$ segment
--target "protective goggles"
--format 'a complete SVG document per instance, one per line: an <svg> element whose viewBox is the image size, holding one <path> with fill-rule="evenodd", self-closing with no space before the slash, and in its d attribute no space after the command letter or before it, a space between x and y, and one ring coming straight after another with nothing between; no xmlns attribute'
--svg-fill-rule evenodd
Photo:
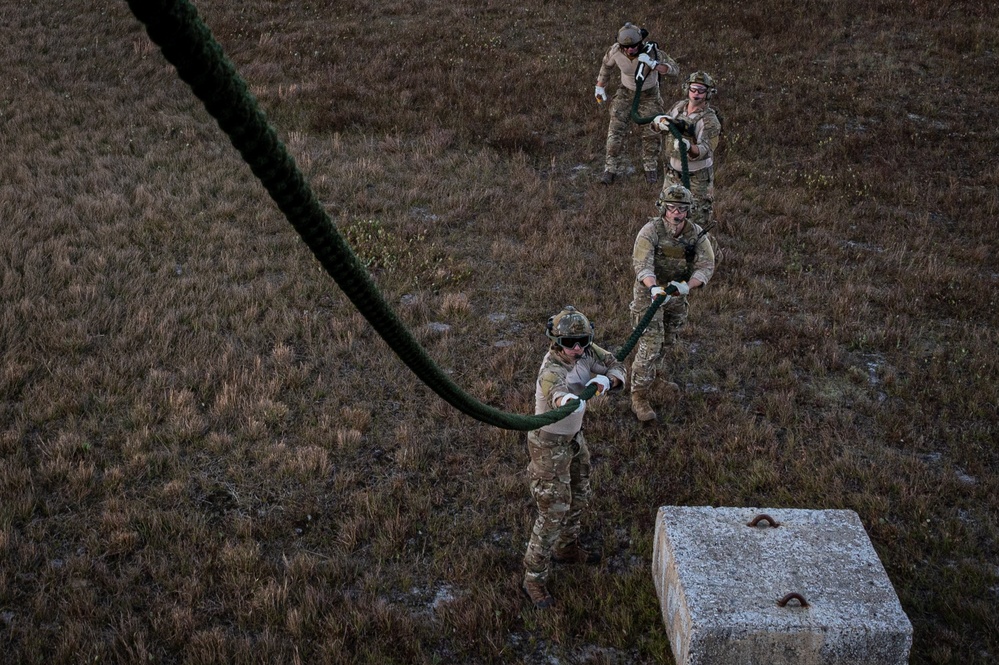
<svg viewBox="0 0 999 665"><path fill-rule="evenodd" d="M666 203L663 207L663 212L689 212L690 206L685 204Z"/></svg>
<svg viewBox="0 0 999 665"><path fill-rule="evenodd" d="M558 345L566 349L573 349L577 344L580 348L585 350L592 342L592 336L560 336L555 340Z"/></svg>
<svg viewBox="0 0 999 665"><path fill-rule="evenodd" d="M706 93L708 89L706 86L698 84L691 84L689 87L690 90L699 93Z"/></svg>
<svg viewBox="0 0 999 665"><path fill-rule="evenodd" d="M620 45L622 49L627 50L633 50L638 49L643 45L640 43L636 44L630 45Z"/></svg>

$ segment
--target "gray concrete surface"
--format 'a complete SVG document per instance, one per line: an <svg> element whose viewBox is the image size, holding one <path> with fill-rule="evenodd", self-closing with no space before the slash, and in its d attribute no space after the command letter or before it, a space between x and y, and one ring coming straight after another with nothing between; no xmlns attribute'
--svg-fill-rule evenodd
<svg viewBox="0 0 999 665"><path fill-rule="evenodd" d="M725 508L660 506L657 517L652 571L674 657L678 665L906 665L912 641L911 625L857 514L848 510L811 510L768 508ZM751 528L747 524L760 514L769 514L780 526L774 528L765 521ZM791 592L802 595L808 607L793 599L782 608L777 602Z"/></svg>

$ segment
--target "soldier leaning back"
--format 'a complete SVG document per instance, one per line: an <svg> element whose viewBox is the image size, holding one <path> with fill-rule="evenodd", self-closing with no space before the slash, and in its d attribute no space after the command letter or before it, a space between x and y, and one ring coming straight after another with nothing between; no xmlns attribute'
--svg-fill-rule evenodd
<svg viewBox="0 0 999 665"><path fill-rule="evenodd" d="M523 588L535 607L542 609L552 606L553 600L546 586L552 561L559 563L596 563L600 557L588 553L579 542L581 527L580 519L590 500L590 454L582 430L586 402L580 401L577 410L561 420L528 433L528 448L531 460L528 469L530 489L538 510L524 559L525 572ZM546 335L552 342L542 362L536 383L535 412L539 414L570 403L591 384L597 384L598 394L623 388L626 378L626 370L613 354L592 343L593 326L586 316L570 305L547 321Z"/></svg>

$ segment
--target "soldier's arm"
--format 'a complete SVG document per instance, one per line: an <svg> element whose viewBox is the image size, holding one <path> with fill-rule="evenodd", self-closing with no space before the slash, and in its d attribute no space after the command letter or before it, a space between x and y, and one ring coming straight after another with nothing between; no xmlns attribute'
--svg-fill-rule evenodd
<svg viewBox="0 0 999 665"><path fill-rule="evenodd" d="M605 87L610 77L611 70L615 65L613 54L614 46L612 46L603 57L596 81L596 86Z"/></svg>
<svg viewBox="0 0 999 665"><path fill-rule="evenodd" d="M707 233L698 242L696 249L696 253L691 276L687 284L693 288L707 284L713 275L715 262L714 251Z"/></svg>
<svg viewBox="0 0 999 665"><path fill-rule="evenodd" d="M634 244L633 255L633 268L636 274L636 280L648 286L652 286L645 281L651 279L652 284L656 283L656 278L654 266L655 244L653 234L648 223L639 233Z"/></svg>
<svg viewBox="0 0 999 665"><path fill-rule="evenodd" d="M659 64L657 67L657 71L661 74L675 78L679 76L680 71L678 65L675 60L670 57L665 51L657 47L657 54L656 59Z"/></svg>
<svg viewBox="0 0 999 665"><path fill-rule="evenodd" d="M563 371L559 371L554 367L548 367L543 369L539 378L539 382L544 398L551 408L556 408L559 406L558 402L564 396L568 394L575 397L575 394L570 391L566 379L567 373Z"/></svg>
<svg viewBox="0 0 999 665"><path fill-rule="evenodd" d="M697 159L705 159L713 154L714 150L718 145L721 128L716 116L712 113L705 114L697 124L696 129L696 144L692 144L691 152Z"/></svg>
<svg viewBox="0 0 999 665"><path fill-rule="evenodd" d="M619 361L613 354L599 346L592 344L591 348L598 363L593 369L594 372L602 374L608 377L611 381L611 391L624 386L626 379L626 369L624 364Z"/></svg>

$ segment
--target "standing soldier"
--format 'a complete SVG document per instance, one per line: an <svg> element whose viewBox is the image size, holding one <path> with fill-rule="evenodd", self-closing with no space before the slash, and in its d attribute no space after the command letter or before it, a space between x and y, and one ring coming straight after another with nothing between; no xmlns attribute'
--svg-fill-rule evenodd
<svg viewBox="0 0 999 665"><path fill-rule="evenodd" d="M581 528L580 518L590 500L590 454L581 429L586 402L580 400L578 409L561 420L528 433L528 447L531 460L528 469L530 489L539 510L524 557L525 573L523 588L535 607L542 609L549 607L553 600L546 586L552 560L558 563L597 563L599 556L588 553L578 542ZM592 343L593 327L587 317L570 305L549 319L546 326L546 335L552 342L542 362L536 383L535 412L540 414L572 402L588 385L597 384L597 394L624 387L626 370L613 354Z"/></svg>
<svg viewBox="0 0 999 665"><path fill-rule="evenodd" d="M618 33L617 42L611 46L603 58L596 82L595 96L598 103L607 102L606 86L613 66L618 66L621 76L621 81L611 104L606 146L605 170L600 179L601 183L610 185L621 171L620 156L630 122L630 114L636 91L636 84L641 83L641 94L637 112L644 117L662 114L663 102L659 88L659 74L676 77L680 74L677 64L653 42L644 42L648 32L630 23L625 23ZM644 128L642 134L642 162L648 184L655 184L658 180L658 163L661 141L654 128L650 126ZM637 82L635 76L641 64L645 79Z"/></svg>
<svg viewBox="0 0 999 665"><path fill-rule="evenodd" d="M714 81L710 75L702 71L697 71L689 76L683 87L688 96L676 102L665 116L688 128L684 139L667 140L663 193L673 184L682 184L682 172L681 151L686 151L690 188L694 201L692 220L705 227L710 226L713 210L714 180L713 156L721 134L721 122L716 112L708 103L717 92ZM669 131L665 120L658 118L651 124L661 131Z"/></svg>
<svg viewBox="0 0 999 665"><path fill-rule="evenodd" d="M633 250L633 265L636 275L630 309L633 325L637 325L655 298L661 295L671 296L660 307L640 338L632 368L631 396L633 412L640 421L651 421L657 417L649 402L649 391L658 373L662 372L666 352L676 344L679 331L688 317L688 293L707 284L714 271L715 261L713 247L705 231L687 218L693 201L690 191L681 185L672 185L660 194L656 204L661 216L651 218L638 233ZM668 382L667 386L674 395L680 390L676 383Z"/></svg>

